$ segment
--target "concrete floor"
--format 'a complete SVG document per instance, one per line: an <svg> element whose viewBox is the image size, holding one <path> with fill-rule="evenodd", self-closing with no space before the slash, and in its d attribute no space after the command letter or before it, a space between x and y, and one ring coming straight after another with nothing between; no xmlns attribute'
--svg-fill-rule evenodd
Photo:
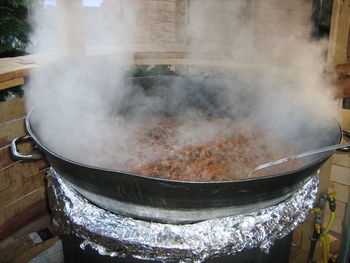
<svg viewBox="0 0 350 263"><path fill-rule="evenodd" d="M62 248L62 244L61 240L58 240L54 245L40 254L35 258L28 262L29 263L64 263L64 260Z"/></svg>

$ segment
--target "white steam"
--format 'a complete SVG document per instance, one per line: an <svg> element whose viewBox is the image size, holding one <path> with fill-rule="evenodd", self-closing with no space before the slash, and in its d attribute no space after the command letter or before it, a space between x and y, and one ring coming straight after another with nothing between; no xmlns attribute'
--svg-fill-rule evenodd
<svg viewBox="0 0 350 263"><path fill-rule="evenodd" d="M164 107L172 107L171 111L182 107L181 100L186 100L190 94L196 102L200 91L181 93L181 82L173 84L174 100L163 102L162 98L145 96L141 93L134 96L132 101L124 101L132 88L124 83L133 65L133 51L144 42L155 51L167 49L162 35L158 40L156 35L146 30L149 24L140 22L140 17L152 19L158 14L150 13L142 5L159 5L159 10L167 9L167 16L172 16L171 5L175 7L176 1L141 1L105 0L100 7L83 7L79 0L57 1L56 6L47 6L34 10L35 30L33 36L33 51L41 56L39 66L33 73L27 92L27 110L36 109L31 121L39 137L47 147L67 158L87 164L103 167L121 169L131 160L137 143L133 138L149 120L141 115L162 112ZM322 75L325 61L325 43L309 41L307 33L310 29L307 23L293 27L295 16L310 17L299 1L294 12L280 14L287 23L280 24L273 20L274 16L265 16L273 7L273 3L281 5L281 1L253 0L218 1L190 0L181 30L172 30L168 20L164 22L167 31L165 36L172 34L173 46L181 47L181 51L188 51L191 58L219 56L222 63L235 65L223 68L188 67L189 75L196 75L204 70L206 74L212 74L221 80L226 102L220 106L240 121L257 124L275 134L287 134L286 137L303 138L294 144L298 147L307 144L316 147L315 141L300 134L306 118L314 130L324 129L327 121L335 116L336 108L331 88ZM218 133L219 126L204 121L195 125L191 123L179 128L177 135L182 143L202 142ZM138 113L127 120L115 110L126 103ZM145 148L145 154L151 161L163 153L150 152ZM196 111L185 112L198 122L200 114ZM176 39L187 39L182 43L176 43ZM179 33L184 35L175 37Z"/></svg>

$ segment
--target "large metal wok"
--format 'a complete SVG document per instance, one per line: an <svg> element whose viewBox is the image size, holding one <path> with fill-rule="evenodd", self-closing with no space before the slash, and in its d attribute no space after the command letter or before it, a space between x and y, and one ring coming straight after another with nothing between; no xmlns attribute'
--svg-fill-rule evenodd
<svg viewBox="0 0 350 263"><path fill-rule="evenodd" d="M169 223L186 223L239 214L263 208L279 203L287 198L309 179L331 155L338 148L344 148L350 144L338 145L342 137L342 131L338 124L335 120L331 121L329 128L322 131L317 131L318 136L323 139L315 145L314 149L328 147L324 150L316 151L303 155L284 159L282 163L294 158L300 158L309 155L304 164L300 167L292 171L261 177L249 177L243 180L216 182L199 182L175 181L148 177L115 170L110 170L97 167L93 167L67 159L59 155L42 143L32 120L37 111L33 110L26 116L26 127L29 135L15 139L12 143L12 153L18 159L32 160L44 158L40 153L24 154L17 151L17 144L29 140L33 140L55 171L65 179L76 191L96 205L116 213L137 218ZM159 83L163 78L142 78L137 81L146 84L147 90L155 80ZM314 136L314 131L302 126L304 132L303 137ZM124 107L121 111L133 110ZM267 168L276 163L265 165ZM258 169L265 169L264 165Z"/></svg>

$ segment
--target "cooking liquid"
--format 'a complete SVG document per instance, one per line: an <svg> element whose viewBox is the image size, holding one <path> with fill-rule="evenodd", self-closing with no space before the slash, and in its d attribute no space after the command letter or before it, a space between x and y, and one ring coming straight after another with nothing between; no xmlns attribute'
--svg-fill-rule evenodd
<svg viewBox="0 0 350 263"><path fill-rule="evenodd" d="M236 122L222 122L218 123L219 127L222 132L218 131L214 136L210 136L205 142L183 143L177 135L178 127L182 125L183 119L172 117L168 117L157 122L156 125L146 125L144 131L138 135L138 141L142 146L138 151L136 148L136 159L128 170L132 173L142 175L172 180L193 181L229 181L247 178L249 172L255 167L261 164L277 160L296 153L286 141L274 136L274 144L284 151L276 153L275 149L265 140L268 136L264 131L255 129L254 127ZM162 157L145 163L143 149L146 145L149 152L160 152ZM205 120L211 124L215 124L215 119L206 118ZM260 172L253 176L261 176L265 174ZM293 164L288 164L289 168Z"/></svg>

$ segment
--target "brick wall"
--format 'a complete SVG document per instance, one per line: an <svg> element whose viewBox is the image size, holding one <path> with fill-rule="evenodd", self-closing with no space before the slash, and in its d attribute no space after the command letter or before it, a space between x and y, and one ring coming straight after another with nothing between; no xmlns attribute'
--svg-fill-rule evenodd
<svg viewBox="0 0 350 263"><path fill-rule="evenodd" d="M311 18L312 0L286 0L282 1L272 0L239 0L235 1L223 0L212 1L208 0L187 0L187 20L186 18L187 47L190 51L199 52L220 52L225 53L234 59L242 61L251 60L254 55L270 56L268 58L282 61L286 59L285 54L289 54L294 47L290 42L296 39L301 40L309 40L311 29ZM295 53L301 50L294 50Z"/></svg>

